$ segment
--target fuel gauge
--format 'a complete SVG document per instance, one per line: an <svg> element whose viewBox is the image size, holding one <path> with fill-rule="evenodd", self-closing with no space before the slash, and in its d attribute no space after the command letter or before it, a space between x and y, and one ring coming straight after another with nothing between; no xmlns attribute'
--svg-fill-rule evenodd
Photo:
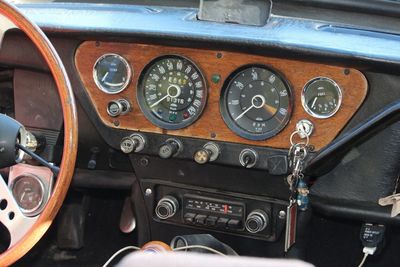
<svg viewBox="0 0 400 267"><path fill-rule="evenodd" d="M340 88L336 82L331 79L324 77L317 77L308 82L305 86L303 90L301 98L302 104L306 112L310 114L311 116L322 119L332 117L339 109L341 105L342 99L342 93Z"/></svg>

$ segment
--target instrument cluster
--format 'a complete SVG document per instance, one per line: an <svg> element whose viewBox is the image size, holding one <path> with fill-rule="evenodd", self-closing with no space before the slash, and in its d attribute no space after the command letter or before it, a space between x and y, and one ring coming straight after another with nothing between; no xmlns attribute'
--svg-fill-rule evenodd
<svg viewBox="0 0 400 267"><path fill-rule="evenodd" d="M244 65L233 71L223 83L220 94L219 105L220 114L227 127L238 136L250 140L265 140L274 136L283 130L290 120L294 104L294 99L293 89L284 74L270 66L256 63ZM199 119L206 106L209 87L204 73L194 61L187 57L178 55L164 55L154 59L146 65L140 74L135 97L142 113L153 124L161 129L174 130L182 129L191 125ZM335 115L340 109L343 95L340 86L332 78L321 76L312 79L305 83L301 95L302 109L316 119L327 119ZM129 61L121 55L109 53L98 58L93 68L93 79L99 90L107 94L117 94L125 90L129 84L134 71ZM110 102L107 107L107 112L112 118L127 113L131 108L130 99L118 99Z"/></svg>

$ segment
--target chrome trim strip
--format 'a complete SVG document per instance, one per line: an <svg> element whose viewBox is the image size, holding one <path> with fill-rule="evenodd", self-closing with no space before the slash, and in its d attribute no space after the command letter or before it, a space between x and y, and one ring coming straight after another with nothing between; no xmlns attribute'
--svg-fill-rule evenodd
<svg viewBox="0 0 400 267"><path fill-rule="evenodd" d="M52 3L50 4L29 4L19 5L25 15L32 19L47 31L71 33L87 32L112 35L132 35L151 36L171 38L185 38L185 40L199 40L228 43L239 43L266 47L289 48L300 51L311 51L318 53L337 55L339 54L349 58L371 60L386 63L400 63L400 39L398 35L357 29L353 29L347 25L340 25L306 19L272 16L267 25L260 27L202 21L197 21L196 16L197 9L185 8L157 7L152 8L131 5L103 4ZM345 31L334 31L335 27L346 28Z"/></svg>

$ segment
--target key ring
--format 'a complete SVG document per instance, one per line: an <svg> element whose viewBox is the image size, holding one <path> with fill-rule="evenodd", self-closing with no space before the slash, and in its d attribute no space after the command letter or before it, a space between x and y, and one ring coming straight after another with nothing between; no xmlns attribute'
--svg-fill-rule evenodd
<svg viewBox="0 0 400 267"><path fill-rule="evenodd" d="M293 132L290 137L290 142L292 146L298 145L301 144L305 145L307 147L309 143L309 137L310 136L306 135L305 134L306 142L304 142L294 143L294 136L297 135L301 138L299 139L305 139L301 137L300 132L296 130L296 131Z"/></svg>

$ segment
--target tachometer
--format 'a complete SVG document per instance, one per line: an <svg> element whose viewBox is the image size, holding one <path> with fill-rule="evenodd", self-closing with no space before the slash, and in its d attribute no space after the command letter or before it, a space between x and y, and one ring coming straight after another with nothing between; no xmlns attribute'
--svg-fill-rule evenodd
<svg viewBox="0 0 400 267"><path fill-rule="evenodd" d="M105 54L98 59L95 64L93 70L93 77L96 84L100 90L108 94L115 94L120 92L124 90L128 85L131 79L132 71L126 59L119 55L115 54Z"/></svg>
<svg viewBox="0 0 400 267"><path fill-rule="evenodd" d="M205 106L207 98L207 90L204 78L198 67L188 59L180 56L166 56L153 60L144 70L140 78L137 94L139 105L145 116L154 124L165 129L181 129L193 123L201 114Z"/></svg>
<svg viewBox="0 0 400 267"><path fill-rule="evenodd" d="M225 122L230 129L240 136L252 140L263 140L275 135L283 129L289 121L292 109L291 94L290 88L283 78L276 72L264 66L250 66L235 72L225 83L220 101L220 105L221 113Z"/></svg>

